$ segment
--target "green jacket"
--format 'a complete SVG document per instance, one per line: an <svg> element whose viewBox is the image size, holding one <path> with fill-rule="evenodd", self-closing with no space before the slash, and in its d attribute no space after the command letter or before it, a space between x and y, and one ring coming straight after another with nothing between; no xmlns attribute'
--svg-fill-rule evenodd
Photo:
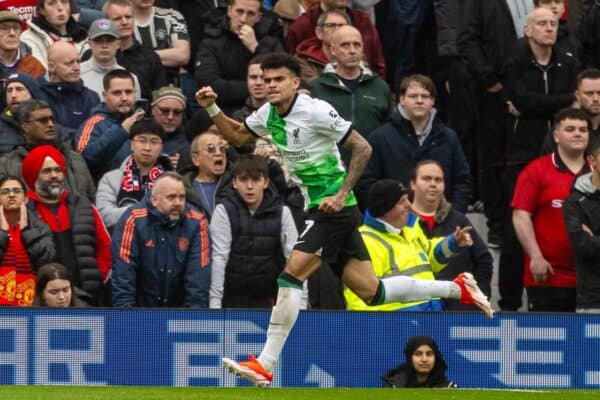
<svg viewBox="0 0 600 400"><path fill-rule="evenodd" d="M357 89L352 93L337 76L333 64L328 64L321 75L316 79L310 82L311 96L329 102L344 119L352 121L354 127L363 137L367 137L373 130L381 125L387 120L391 107L389 85L367 68L362 65L363 73Z"/></svg>

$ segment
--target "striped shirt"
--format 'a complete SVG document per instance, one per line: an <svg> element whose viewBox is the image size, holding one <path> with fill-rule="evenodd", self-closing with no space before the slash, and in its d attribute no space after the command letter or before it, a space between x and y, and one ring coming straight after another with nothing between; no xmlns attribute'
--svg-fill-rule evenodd
<svg viewBox="0 0 600 400"><path fill-rule="evenodd" d="M188 29L184 18L181 13L175 10L157 7L153 7L153 12L151 17L146 24L142 24L136 21L135 26L135 38L145 47L156 49L166 49L171 48L173 43L177 40L185 40L189 41Z"/></svg>

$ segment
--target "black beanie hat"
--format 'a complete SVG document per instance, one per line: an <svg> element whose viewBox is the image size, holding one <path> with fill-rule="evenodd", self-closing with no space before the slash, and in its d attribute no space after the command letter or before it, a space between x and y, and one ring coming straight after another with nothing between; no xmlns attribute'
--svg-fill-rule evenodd
<svg viewBox="0 0 600 400"><path fill-rule="evenodd" d="M368 210L373 217L379 217L383 215L393 208L395 204L399 201L402 196L408 194L408 191L404 185L399 181L387 179L382 179L373 184L369 192Z"/></svg>

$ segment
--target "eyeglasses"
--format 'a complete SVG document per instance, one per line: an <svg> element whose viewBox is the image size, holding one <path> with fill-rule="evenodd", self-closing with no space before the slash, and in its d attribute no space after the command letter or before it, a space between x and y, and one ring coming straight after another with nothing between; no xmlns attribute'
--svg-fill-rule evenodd
<svg viewBox="0 0 600 400"><path fill-rule="evenodd" d="M347 23L323 23L321 26L325 28L331 29L332 28L339 28L347 25Z"/></svg>
<svg viewBox="0 0 600 400"><path fill-rule="evenodd" d="M11 31L15 31L16 33L20 33L22 30L21 25L16 23L14 24L0 24L0 32L5 33L7 33Z"/></svg>
<svg viewBox="0 0 600 400"><path fill-rule="evenodd" d="M160 145L163 143L162 140L158 139L150 139L150 140L146 138L135 138L134 141L138 143L142 146L146 146L146 145L150 144L151 147L155 147Z"/></svg>
<svg viewBox="0 0 600 400"><path fill-rule="evenodd" d="M52 116L45 116L39 118L26 120L25 122L38 122L45 125L51 122L54 123L54 117Z"/></svg>
<svg viewBox="0 0 600 400"><path fill-rule="evenodd" d="M45 176L49 175L54 172L56 174L63 174L64 172L62 168L57 166L58 167L50 167L44 168L40 170L40 175L45 175Z"/></svg>
<svg viewBox="0 0 600 400"><path fill-rule="evenodd" d="M183 114L184 110L182 109L166 108L157 106L157 108L160 112L160 113L164 115L168 115L172 113L175 116L180 116Z"/></svg>
<svg viewBox="0 0 600 400"><path fill-rule="evenodd" d="M207 145L206 149L205 149L207 153L211 154L215 154L217 151L218 150L221 154L225 154L227 150L228 147L223 145L224 146L221 146Z"/></svg>
<svg viewBox="0 0 600 400"><path fill-rule="evenodd" d="M14 187L12 188L5 188L0 190L0 195L7 196L5 195L10 195L11 193L16 195L23 194L24 192L22 188L18 187Z"/></svg>

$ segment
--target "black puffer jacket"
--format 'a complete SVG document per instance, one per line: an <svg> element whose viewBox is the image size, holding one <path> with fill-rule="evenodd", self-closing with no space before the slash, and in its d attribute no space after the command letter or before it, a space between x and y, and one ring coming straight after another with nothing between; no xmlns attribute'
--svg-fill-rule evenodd
<svg viewBox="0 0 600 400"><path fill-rule="evenodd" d="M221 203L227 212L230 223L232 240L231 250L225 271L224 293L222 303L222 308L271 308L274 304L277 293L277 278L283 269L285 262L280 239L282 203L271 184L264 194L263 200L259 208L251 216L245 203L232 187L228 195Z"/></svg>
<svg viewBox="0 0 600 400"><path fill-rule="evenodd" d="M600 252L600 190L591 183L591 173L578 177L571 190L571 194L564 201L563 208L564 222L574 251L577 277L577 308L600 308L600 260L598 256ZM593 236L583 230L582 225L585 225L592 231Z"/></svg>
<svg viewBox="0 0 600 400"><path fill-rule="evenodd" d="M39 220L37 216L32 211L28 210L28 226L21 231L21 239L30 261L33 271L36 272L38 268L46 264L55 260L56 254L52 233L47 225ZM9 236L8 231L0 230L0 260L3 258L9 242Z"/></svg>
<svg viewBox="0 0 600 400"><path fill-rule="evenodd" d="M200 86L212 86L219 96L219 103L229 112L241 107L249 94L246 81L247 67L249 60L254 56L259 54L283 51L283 45L278 38L270 36L258 29L254 30L259 44L254 54L246 48L236 34L229 29L230 19L224 15L218 25L207 26L204 33L204 38L200 44L196 57L195 76Z"/></svg>

